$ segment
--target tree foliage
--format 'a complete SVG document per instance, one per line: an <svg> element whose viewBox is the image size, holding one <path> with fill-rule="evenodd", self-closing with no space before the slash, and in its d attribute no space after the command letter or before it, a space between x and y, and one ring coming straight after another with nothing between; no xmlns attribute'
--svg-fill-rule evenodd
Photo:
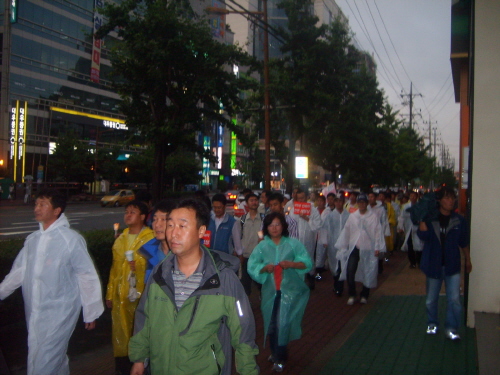
<svg viewBox="0 0 500 375"><path fill-rule="evenodd" d="M112 64L115 86L122 99L121 110L127 117L127 125L141 134L154 151L153 197L159 199L162 189L162 183L165 179L165 159L179 148L193 153L204 154L203 148L197 145L195 135L197 131L202 131L214 121L224 124L244 138L232 124L230 118L242 105L240 93L253 87L253 82L243 75L237 76L232 71L232 65L247 66L252 63L251 58L238 47L217 42L212 36L207 20L195 14L187 1L171 1L163 0L149 1L125 0L120 4L108 3L103 11L108 20L98 33L98 38L116 30L120 40L112 50Z"/></svg>
<svg viewBox="0 0 500 375"><path fill-rule="evenodd" d="M70 133L65 135L58 137L54 153L48 159L48 172L51 178L56 181L73 182L83 183L93 181L94 175L92 168L94 161L88 149L88 145L81 141L74 134Z"/></svg>

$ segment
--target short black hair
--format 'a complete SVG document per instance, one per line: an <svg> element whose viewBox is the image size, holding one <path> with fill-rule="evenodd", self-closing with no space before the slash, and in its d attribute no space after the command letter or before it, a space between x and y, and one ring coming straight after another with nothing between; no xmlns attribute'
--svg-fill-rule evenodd
<svg viewBox="0 0 500 375"><path fill-rule="evenodd" d="M265 193L266 195L266 197L268 197L273 193L269 190L265 189L266 190L262 190L261 194Z"/></svg>
<svg viewBox="0 0 500 375"><path fill-rule="evenodd" d="M440 200L445 197L448 196L453 198L456 199L457 197L456 193L454 189L448 186L444 186L437 190L435 194L437 200Z"/></svg>
<svg viewBox="0 0 500 375"><path fill-rule="evenodd" d="M296 195L298 194L305 193L305 191L299 188L297 188Z"/></svg>
<svg viewBox="0 0 500 375"><path fill-rule="evenodd" d="M282 236L286 236L287 237L289 236L288 227L284 214L275 212L273 212L265 216L263 223L263 231L264 235L268 235L269 237L268 227L273 221L277 217L280 221L283 229L282 232Z"/></svg>
<svg viewBox="0 0 500 375"><path fill-rule="evenodd" d="M160 201L155 205L153 210L153 214L159 211L163 213L170 213L173 208L175 207L176 203L174 200L170 199L166 199Z"/></svg>
<svg viewBox="0 0 500 375"><path fill-rule="evenodd" d="M37 196L37 198L44 198L49 199L53 208L54 209L58 208L62 209L58 217L62 216L61 215L65 210L67 202L67 197L58 190L53 188L45 188L40 190Z"/></svg>
<svg viewBox="0 0 500 375"><path fill-rule="evenodd" d="M248 202L249 198L254 197L258 200L260 198L254 193L250 193L246 195L245 198L245 202L249 203Z"/></svg>
<svg viewBox="0 0 500 375"><path fill-rule="evenodd" d="M317 199L321 199L325 201L326 203L326 197L323 195L319 195L318 194Z"/></svg>
<svg viewBox="0 0 500 375"><path fill-rule="evenodd" d="M125 209L129 207L135 207L139 209L141 214L141 215L145 215L145 217L143 223L144 225L146 221L148 216L149 210L146 204L142 201L136 199L127 203L124 207Z"/></svg>
<svg viewBox="0 0 500 375"><path fill-rule="evenodd" d="M327 194L327 198L333 196L335 199L336 195L332 192L331 192ZM342 194L341 195L342 197Z"/></svg>
<svg viewBox="0 0 500 375"><path fill-rule="evenodd" d="M178 209L183 208L190 209L195 211L197 223L198 230L202 225L208 227L210 220L210 211L206 205L201 199L197 198L186 198L177 202L173 209Z"/></svg>
<svg viewBox="0 0 500 375"><path fill-rule="evenodd" d="M284 197L281 193L277 192L276 192L269 195L268 200L269 202L273 200L277 200L281 203L285 202L284 201Z"/></svg>
<svg viewBox="0 0 500 375"><path fill-rule="evenodd" d="M227 199L225 195L221 193L217 193L219 194L215 194L212 198L212 203L216 202L220 202L221 203L225 206L227 203Z"/></svg>

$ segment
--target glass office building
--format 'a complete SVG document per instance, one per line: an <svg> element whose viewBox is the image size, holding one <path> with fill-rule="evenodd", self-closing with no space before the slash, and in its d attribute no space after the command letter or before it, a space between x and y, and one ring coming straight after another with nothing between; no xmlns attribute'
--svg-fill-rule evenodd
<svg viewBox="0 0 500 375"><path fill-rule="evenodd" d="M29 175L44 182L49 147L54 144L59 136L73 132L78 138L89 142L90 149L118 143L124 138L125 121L118 108L120 97L111 89L109 52L108 48L114 39L108 37L104 46L92 36L102 19L98 12L101 0L8 0L1 1L1 77L0 110L0 166L6 169L7 175L17 182L23 182L24 176Z"/></svg>

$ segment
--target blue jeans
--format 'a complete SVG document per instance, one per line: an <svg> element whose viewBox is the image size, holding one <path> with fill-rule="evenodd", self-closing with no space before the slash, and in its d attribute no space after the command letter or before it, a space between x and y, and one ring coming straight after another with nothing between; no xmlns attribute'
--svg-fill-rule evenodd
<svg viewBox="0 0 500 375"><path fill-rule="evenodd" d="M445 329L455 332L457 331L460 324L462 309L460 298L460 273L449 276L445 276L445 269L443 266L440 279L426 277L426 289L427 293L426 300L426 305L428 321L429 325L433 324L437 326L439 325L438 316L438 301L441 287L443 280L445 283L446 295L447 301L446 314Z"/></svg>

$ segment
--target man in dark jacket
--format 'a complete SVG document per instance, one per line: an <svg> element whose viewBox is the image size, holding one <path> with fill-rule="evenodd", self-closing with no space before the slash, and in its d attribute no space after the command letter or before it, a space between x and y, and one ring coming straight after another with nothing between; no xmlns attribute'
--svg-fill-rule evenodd
<svg viewBox="0 0 500 375"><path fill-rule="evenodd" d="M226 212L226 208L227 200L224 194L215 194L212 199L213 214L211 216L207 229L210 233L210 249L221 251L230 254L234 253L239 254L242 252L241 245L241 225L235 225L236 219Z"/></svg>
<svg viewBox="0 0 500 375"><path fill-rule="evenodd" d="M427 297L426 302L428 321L427 334L436 334L438 329L438 299L443 280L446 286L447 306L445 326L445 336L451 340L459 340L458 330L462 309L460 298L460 280L461 262L460 249L464 253L465 269L468 274L472 269L470 256L468 228L465 219L454 211L456 195L453 189L444 186L436 194L436 198L439 204L439 211L438 216L426 221L421 221L417 234L424 243L420 267L427 277L426 282Z"/></svg>
<svg viewBox="0 0 500 375"><path fill-rule="evenodd" d="M167 256L164 261L155 267L136 311L134 333L129 345L129 357L134 364L131 375L140 375L144 373L145 363L149 362L152 375L212 374L231 374L231 344L235 351L236 371L240 374L249 375L259 374L255 359L258 351L255 341L255 323L248 299L235 273L239 263L237 258L221 252L209 250L200 244L209 222L209 211L205 204L195 199L187 199L178 203L168 217L166 235L171 252Z"/></svg>

